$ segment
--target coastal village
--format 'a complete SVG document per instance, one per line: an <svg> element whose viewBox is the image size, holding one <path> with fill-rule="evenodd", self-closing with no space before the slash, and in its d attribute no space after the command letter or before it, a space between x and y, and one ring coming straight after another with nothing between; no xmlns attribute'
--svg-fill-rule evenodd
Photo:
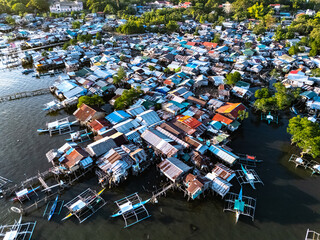
<svg viewBox="0 0 320 240"><path fill-rule="evenodd" d="M258 159L249 152L240 152L227 146L250 113L258 114L265 123L277 125L281 117L277 110L270 108L262 112L254 101L260 98L255 92L266 87L273 90L283 87L287 91L300 90L290 107L292 114L306 116L312 123L318 123L320 104L320 77L313 72L320 67L320 56L309 56L310 48L304 45L297 54L291 54L290 49L304 37L296 33L292 39L276 41L274 30L261 34L255 34L249 26L259 25L259 20L251 19L238 22L227 19L217 24L203 23L188 18L178 24L178 32L160 34L149 32L142 34L125 35L112 33L106 30L124 25L127 20L98 12L86 14L85 20L71 17L47 18L29 14L23 17L12 15L14 20L23 27L13 27L4 23L8 14L0 14L1 63L4 68L30 66L23 72L40 78L44 75L51 75L57 80L49 89L55 100L43 104L43 114L72 109L71 117L58 120L39 127L38 132L53 137L57 134L71 134L65 144L56 149L48 149L46 157L51 166L46 173L40 174L26 183L13 186L7 178L0 178L0 189L5 197L15 197L20 207L15 209L23 213L32 208L26 203L40 187L48 190L40 202L45 205L58 194L53 189L70 187L73 182L92 173L103 190L97 193L89 189L61 207L65 207L82 222L106 204L101 193L128 180L129 176L137 176L155 166L163 181L145 202L136 194L116 203L124 218L126 228L150 216L145 205L149 201L155 203L169 190L180 191L188 201L195 201L210 194L225 201L224 211L234 212L238 221L240 214L254 219L257 199L249 194L255 189L263 187L263 180L258 175L264 159ZM311 9L298 11L295 15L282 10L280 4L271 4L278 22L273 25L286 27L304 15L314 17L317 13ZM135 6L138 16L153 9L172 8L187 8L191 6L191 1L177 5L164 1L157 1L145 6ZM320 174L320 165L317 161L295 155L289 159L297 166L302 166L313 175ZM82 2L63 2L55 2L50 8L51 12L83 11ZM127 211L138 216L138 210L147 216L139 217L130 224L127 220L132 217L121 212ZM77 36L94 36L87 42L77 41ZM27 233L31 236L35 228L35 223L29 223ZM54 178L55 188L48 186L47 177ZM225 3L220 8L228 9L231 4ZM13 100L12 96L7 96L0 101ZM80 213L85 208L93 210L88 212ZM65 44L74 39L74 44ZM32 202L31 207L40 207ZM307 234L318 234L308 230ZM277 88L274 83L282 83ZM128 203L132 208L126 210ZM81 199L90 199L80 203ZM74 26L76 21L81 24Z"/></svg>

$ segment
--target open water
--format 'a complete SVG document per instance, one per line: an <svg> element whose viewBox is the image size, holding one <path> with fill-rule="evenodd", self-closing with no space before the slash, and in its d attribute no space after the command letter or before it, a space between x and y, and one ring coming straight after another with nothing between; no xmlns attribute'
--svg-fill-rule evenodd
<svg viewBox="0 0 320 240"><path fill-rule="evenodd" d="M82 224L78 223L74 217L64 222L59 221L66 213L65 209L60 216L54 216L51 222L47 222L42 216L44 208L39 209L30 215L23 218L23 221L37 221L33 239L42 240L100 240L105 239L120 240L161 239L176 240L199 239L203 240L226 239L248 240L252 239L271 240L303 240L308 227L320 232L320 177L311 177L310 172L300 168L295 169L293 164L289 164L288 160L292 153L298 153L297 149L290 145L290 137L286 132L287 123L290 116L282 115L279 125L275 126L261 122L257 116L251 114L250 118L244 121L242 128L235 134L234 138L229 146L237 153L246 153L254 155L265 161L256 168L265 186L257 185L257 191L251 190L249 186L244 187L244 194L257 198L257 205L254 223L243 215L239 221L236 225L234 213L223 212L224 202L218 197L208 196L204 199L187 202L181 191L169 192L166 197L160 198L158 204L146 206L152 216L148 219L127 229L123 229L124 223L122 219L110 219L109 217L116 209L113 201L137 191L143 199L150 197L148 190L152 190L155 171L151 169L138 177L131 177L118 188L104 191L102 197L109 202L95 215ZM0 175L17 182L34 175L49 168L50 164L46 160L45 153L50 149L60 147L65 141L67 135L51 137L47 135L38 135L35 129L44 127L46 122L53 121L68 115L62 111L56 116L48 116L41 110L44 103L51 101L54 97L49 94L41 96L0 103ZM56 79L52 77L43 77L39 79L23 75L20 70L0 71L0 96L11 93L48 87ZM61 198L68 201L89 187L99 189L96 178L82 180L65 193ZM0 224L11 223L20 217L16 214L9 211L12 204L0 198ZM237 181L231 182L239 189Z"/></svg>

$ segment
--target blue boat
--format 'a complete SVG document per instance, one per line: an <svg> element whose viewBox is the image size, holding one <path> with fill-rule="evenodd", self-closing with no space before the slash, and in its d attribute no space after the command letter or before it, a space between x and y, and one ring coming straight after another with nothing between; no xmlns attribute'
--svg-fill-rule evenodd
<svg viewBox="0 0 320 240"><path fill-rule="evenodd" d="M57 196L50 210L48 217L48 221L50 221L55 212L55 210L57 206L58 200L58 196Z"/></svg>
<svg viewBox="0 0 320 240"><path fill-rule="evenodd" d="M242 199L242 187L239 193L238 199L235 200L234 205L234 209L236 212L236 224L238 221L239 217L241 213L243 213L245 205L245 204Z"/></svg>
<svg viewBox="0 0 320 240"><path fill-rule="evenodd" d="M247 170L242 166L244 165L241 165L242 171L243 171L248 182L249 182L253 189L256 189L254 185L255 178L253 174L247 172Z"/></svg>
<svg viewBox="0 0 320 240"><path fill-rule="evenodd" d="M126 202L126 203L119 206L120 208L120 210L116 213L110 216L113 217L117 217L122 215L127 212L131 211L143 206L144 205L150 201L150 199L148 199L146 200L133 205L132 204L131 202Z"/></svg>

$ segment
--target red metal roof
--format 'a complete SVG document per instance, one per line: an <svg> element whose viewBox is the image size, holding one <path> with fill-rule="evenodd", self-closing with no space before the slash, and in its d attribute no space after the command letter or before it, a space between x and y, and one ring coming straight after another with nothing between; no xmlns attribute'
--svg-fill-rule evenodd
<svg viewBox="0 0 320 240"><path fill-rule="evenodd" d="M194 46L196 45L196 42L187 42L187 45Z"/></svg>
<svg viewBox="0 0 320 240"><path fill-rule="evenodd" d="M222 122L228 125L232 123L233 121L234 120L230 119L229 118L218 113L213 117L213 119L211 120L215 121Z"/></svg>
<svg viewBox="0 0 320 240"><path fill-rule="evenodd" d="M203 42L203 45L206 47L216 48L218 44L216 43L207 42Z"/></svg>

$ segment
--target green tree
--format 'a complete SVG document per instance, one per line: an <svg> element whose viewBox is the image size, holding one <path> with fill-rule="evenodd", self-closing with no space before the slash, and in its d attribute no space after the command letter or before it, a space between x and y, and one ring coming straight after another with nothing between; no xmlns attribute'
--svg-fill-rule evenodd
<svg viewBox="0 0 320 240"><path fill-rule="evenodd" d="M301 118L301 116L297 116L289 120L287 131L292 136L291 139L292 144L296 144L296 145L303 150L302 155L306 154L310 154L311 156L315 158L319 156L320 154L320 127L318 123L314 123L308 120L308 118L306 117Z"/></svg>
<svg viewBox="0 0 320 240"><path fill-rule="evenodd" d="M176 21L170 21L166 24L166 28L168 32L174 32L178 30L179 28L179 26Z"/></svg>
<svg viewBox="0 0 320 240"><path fill-rule="evenodd" d="M238 21L239 21L243 20L247 18L248 10L247 10L250 6L251 2L246 0L236 0L236 1L232 3L232 8L234 12L233 18Z"/></svg>
<svg viewBox="0 0 320 240"><path fill-rule="evenodd" d="M248 12L251 17L258 19L262 19L264 17L266 10L264 7L262 2L259 4L257 1L254 5L248 8Z"/></svg>
<svg viewBox="0 0 320 240"><path fill-rule="evenodd" d="M78 21L74 21L73 23L72 21L72 28L75 29L79 29L81 25L82 24Z"/></svg>
<svg viewBox="0 0 320 240"><path fill-rule="evenodd" d="M151 65L148 67L150 71L154 71L155 69L155 67Z"/></svg>
<svg viewBox="0 0 320 240"><path fill-rule="evenodd" d="M94 96L83 96L79 97L77 107L79 108L83 103L89 106L100 106L104 104L103 98L101 96L97 95L92 95Z"/></svg>
<svg viewBox="0 0 320 240"><path fill-rule="evenodd" d="M30 0L28 4L25 6L28 8L32 8L43 12L47 12L49 9L49 2L45 0Z"/></svg>
<svg viewBox="0 0 320 240"><path fill-rule="evenodd" d="M256 90L255 95L255 97L259 99L262 98L267 98L271 96L271 94L268 88L263 88Z"/></svg>
<svg viewBox="0 0 320 240"><path fill-rule="evenodd" d="M25 13L27 9L26 8L25 4L21 3L16 3L12 6L12 10L16 13L18 14L21 13Z"/></svg>
<svg viewBox="0 0 320 240"><path fill-rule="evenodd" d="M125 61L126 60L126 56L122 55L120 57L120 61Z"/></svg>
<svg viewBox="0 0 320 240"><path fill-rule="evenodd" d="M50 54L46 51L43 51L41 54L42 56L46 57Z"/></svg>
<svg viewBox="0 0 320 240"><path fill-rule="evenodd" d="M220 34L216 33L214 36L214 39L211 41L214 43L219 43L220 41Z"/></svg>
<svg viewBox="0 0 320 240"><path fill-rule="evenodd" d="M245 110L239 110L238 113L238 118L240 121L244 121L243 120L248 118L249 117L249 113Z"/></svg>
<svg viewBox="0 0 320 240"><path fill-rule="evenodd" d="M115 14L116 12L116 11L112 5L111 4L107 4L105 7L103 12L106 14Z"/></svg>
<svg viewBox="0 0 320 240"><path fill-rule="evenodd" d="M225 83L231 86L236 84L237 82L241 80L241 76L239 72L235 71L234 73L230 73L226 75Z"/></svg>
<svg viewBox="0 0 320 240"><path fill-rule="evenodd" d="M247 49L252 47L252 42L247 42L246 41L245 46Z"/></svg>
<svg viewBox="0 0 320 240"><path fill-rule="evenodd" d="M268 29L270 28L275 24L276 20L272 15L272 14L267 13L269 14L265 15L264 20L266 28Z"/></svg>
<svg viewBox="0 0 320 240"><path fill-rule="evenodd" d="M121 82L122 84L122 82L126 76L126 73L123 67L121 66L118 70L116 75L113 76L113 83L117 85L119 85Z"/></svg>
<svg viewBox="0 0 320 240"><path fill-rule="evenodd" d="M292 45L288 51L289 55L293 56L291 55L297 55L295 54L299 53L299 47L297 45L293 45L293 47Z"/></svg>
<svg viewBox="0 0 320 240"><path fill-rule="evenodd" d="M11 25L14 25L15 24L15 20L11 17L13 16L7 16L6 18L6 22Z"/></svg>
<svg viewBox="0 0 320 240"><path fill-rule="evenodd" d="M100 41L102 40L102 37L100 32L97 32L96 35L96 39Z"/></svg>
<svg viewBox="0 0 320 240"><path fill-rule="evenodd" d="M266 28L264 27L263 23L258 23L260 24L255 25L253 29L253 33L257 35L264 34L266 32Z"/></svg>
<svg viewBox="0 0 320 240"><path fill-rule="evenodd" d="M62 49L65 50L70 46L70 43L69 42L65 42L63 45Z"/></svg>
<svg viewBox="0 0 320 240"><path fill-rule="evenodd" d="M140 88L136 89L132 88L129 90L125 90L121 96L116 99L114 106L115 109L120 110L118 109L123 109L133 104L133 101L139 97L142 93L141 89Z"/></svg>

